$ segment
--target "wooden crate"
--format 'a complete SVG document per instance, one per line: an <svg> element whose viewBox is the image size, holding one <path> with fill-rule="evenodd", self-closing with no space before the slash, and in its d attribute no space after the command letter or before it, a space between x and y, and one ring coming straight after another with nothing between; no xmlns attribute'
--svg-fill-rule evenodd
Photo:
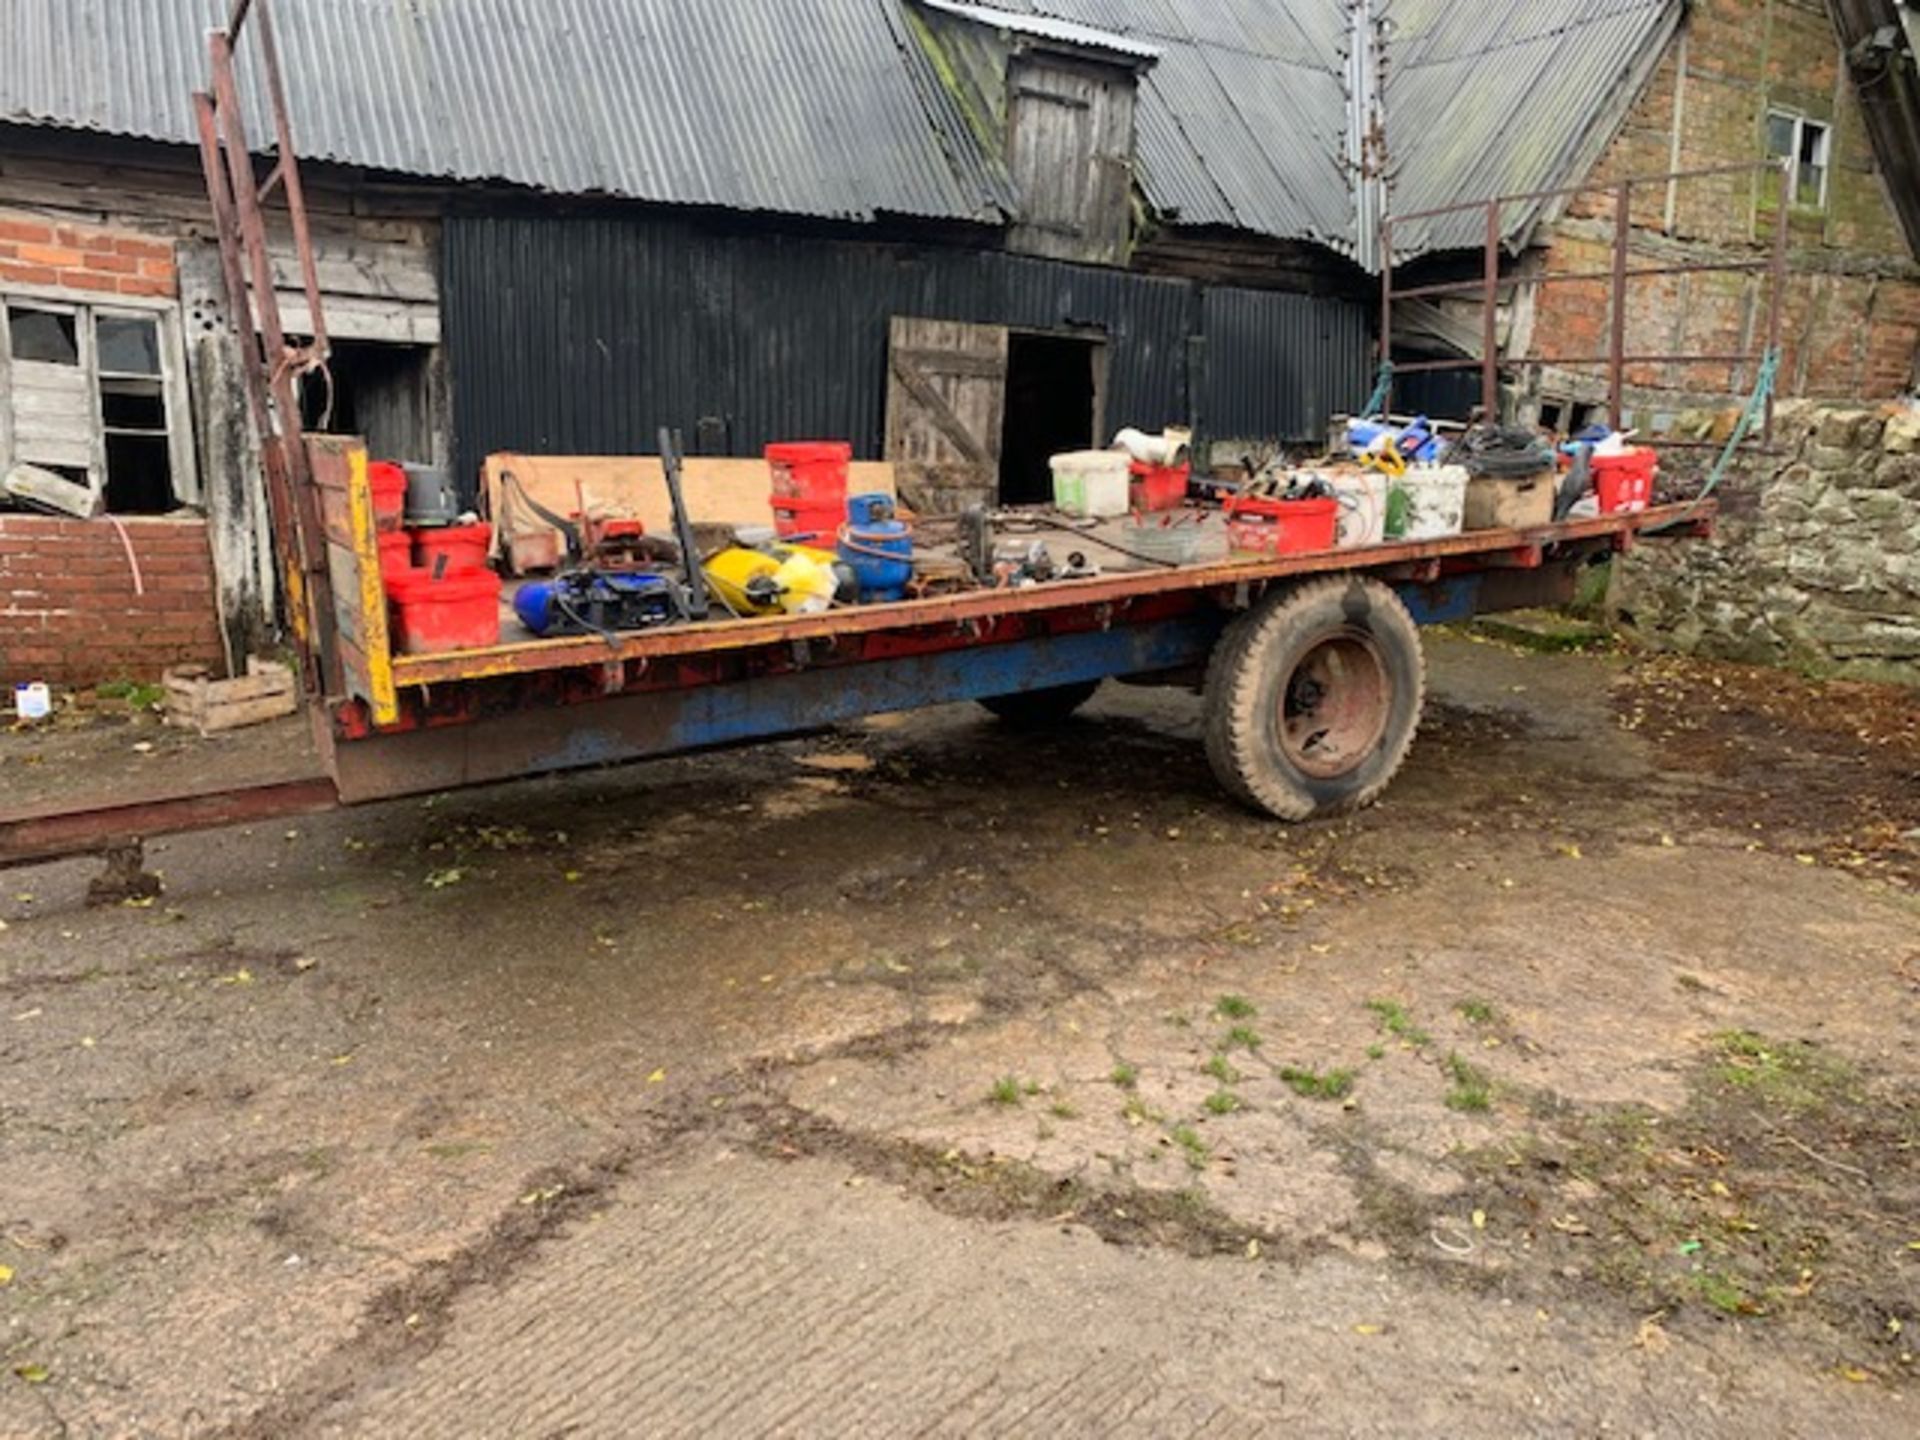
<svg viewBox="0 0 1920 1440"><path fill-rule="evenodd" d="M197 729L202 736L251 725L292 714L298 706L298 693L293 670L281 663L249 657L246 676L228 680L216 680L204 666L181 666L168 669L163 676L166 720L170 724Z"/></svg>

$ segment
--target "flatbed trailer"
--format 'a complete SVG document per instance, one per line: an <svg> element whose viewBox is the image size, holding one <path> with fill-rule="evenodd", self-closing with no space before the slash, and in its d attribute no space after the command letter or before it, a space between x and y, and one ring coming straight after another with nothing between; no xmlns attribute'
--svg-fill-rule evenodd
<svg viewBox="0 0 1920 1440"><path fill-rule="evenodd" d="M1416 626L1571 599L1581 569L1651 535L1703 534L1712 523L1712 503L1667 506L1522 530L1478 530L1444 538L1130 572L794 615L684 622L610 637L549 638L435 655L391 652L364 444L349 437L305 436L332 604L302 640L323 683L306 697L323 773L315 778L76 810L0 815L0 866L116 848L158 835L778 738L878 714L974 699L1017 723L1064 718L1106 680L1189 687L1202 693L1208 757L1226 790L1244 803L1284 819L1303 820L1364 806L1386 787L1414 742L1426 677Z"/></svg>
<svg viewBox="0 0 1920 1440"><path fill-rule="evenodd" d="M261 450L274 547L321 772L268 784L0 816L0 867L106 850L123 875L137 869L139 842L158 835L804 733L866 715L974 699L1016 723L1066 716L1107 679L1192 686L1204 695L1206 749L1217 778L1242 803L1299 821L1366 805L1386 787L1410 750L1424 701L1425 671L1416 625L1569 600L1581 567L1654 535L1704 534L1715 513L1709 500L1518 530L1480 530L1439 539L1119 573L792 616L694 621L601 638L550 639L441 654L392 653L365 445L355 438L304 434L297 377L325 365L329 348L297 157L266 0L233 0L227 27L209 34L210 85L193 99L228 305L243 347L246 399ZM297 340L282 327L265 207L283 201L312 334ZM272 137L270 168L260 176L240 90L239 37L251 14Z"/></svg>

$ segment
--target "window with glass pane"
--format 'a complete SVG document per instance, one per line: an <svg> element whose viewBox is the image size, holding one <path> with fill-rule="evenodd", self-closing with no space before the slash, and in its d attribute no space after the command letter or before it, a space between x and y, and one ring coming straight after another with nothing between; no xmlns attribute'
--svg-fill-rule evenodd
<svg viewBox="0 0 1920 1440"><path fill-rule="evenodd" d="M1825 205L1830 146L1830 126L1792 112L1769 111L1767 122L1767 153L1769 157L1789 161L1786 183L1786 199L1793 205L1818 208ZM1769 177L1767 195L1777 195L1779 183L1777 178Z"/></svg>
<svg viewBox="0 0 1920 1440"><path fill-rule="evenodd" d="M1773 111L1768 118L1768 139L1767 154L1774 158L1783 158L1794 153L1797 127L1797 116Z"/></svg>
<svg viewBox="0 0 1920 1440"><path fill-rule="evenodd" d="M160 375L160 342L158 321L151 317L122 317L101 315L97 320L98 368L104 374L124 374L156 377Z"/></svg>
<svg viewBox="0 0 1920 1440"><path fill-rule="evenodd" d="M75 366L80 364L76 315L22 306L8 306L7 315L12 359L19 361Z"/></svg>

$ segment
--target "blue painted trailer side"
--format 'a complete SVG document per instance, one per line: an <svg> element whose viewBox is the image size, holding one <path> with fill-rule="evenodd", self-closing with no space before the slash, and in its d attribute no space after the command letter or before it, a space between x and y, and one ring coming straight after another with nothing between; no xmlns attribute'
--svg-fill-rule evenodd
<svg viewBox="0 0 1920 1440"><path fill-rule="evenodd" d="M1210 607L1178 618L1102 630L1038 636L1019 641L701 686L622 695L563 709L515 710L457 725L376 736L336 746L335 762L342 798L350 802L432 791L534 774L607 765L803 733L864 716L1123 676L1203 666L1232 614ZM1439 624L1473 615L1482 577L1467 575L1432 583L1395 586L1418 622Z"/></svg>

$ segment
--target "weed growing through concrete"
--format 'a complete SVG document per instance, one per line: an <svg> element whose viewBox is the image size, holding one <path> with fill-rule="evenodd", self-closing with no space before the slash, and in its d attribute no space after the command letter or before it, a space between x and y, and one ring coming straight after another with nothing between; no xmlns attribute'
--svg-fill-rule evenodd
<svg viewBox="0 0 1920 1440"><path fill-rule="evenodd" d="M1222 1086L1229 1086L1239 1082L1242 1077L1241 1072L1232 1065L1224 1053L1214 1053L1202 1067L1202 1073L1220 1082Z"/></svg>
<svg viewBox="0 0 1920 1440"><path fill-rule="evenodd" d="M1732 1279L1716 1271L1706 1271L1694 1277L1694 1283L1702 1299L1715 1310L1727 1315L1738 1315L1764 1313L1759 1305Z"/></svg>
<svg viewBox="0 0 1920 1440"><path fill-rule="evenodd" d="M1389 999L1375 999L1367 1002L1367 1009L1376 1015L1387 1033L1417 1048L1427 1045L1430 1041L1429 1035L1414 1022L1410 1013L1400 1002Z"/></svg>
<svg viewBox="0 0 1920 1440"><path fill-rule="evenodd" d="M1257 1015L1257 1007L1246 997L1235 994L1228 994L1220 997L1216 1004L1216 1014L1230 1020L1243 1020L1250 1019Z"/></svg>
<svg viewBox="0 0 1920 1440"><path fill-rule="evenodd" d="M1197 1170L1205 1167L1210 1156L1210 1147L1191 1126L1183 1124L1174 1126L1169 1137L1181 1148L1190 1167Z"/></svg>
<svg viewBox="0 0 1920 1440"><path fill-rule="evenodd" d="M1776 1042L1750 1031L1739 1030L1722 1033L1715 1038L1721 1055L1716 1072L1726 1085L1750 1092L1763 1101L1794 1110L1805 1110L1834 1100L1856 1097L1859 1088L1853 1068L1806 1042Z"/></svg>
<svg viewBox="0 0 1920 1440"><path fill-rule="evenodd" d="M1280 1079L1298 1094L1307 1098L1327 1100L1339 1100L1351 1093L1355 1077L1353 1070L1336 1068L1323 1073L1303 1067L1287 1066L1280 1070Z"/></svg>
<svg viewBox="0 0 1920 1440"><path fill-rule="evenodd" d="M1491 1081L1487 1074L1455 1053L1449 1052L1443 1067L1451 1083L1444 1101L1449 1108L1464 1112L1485 1112L1491 1107Z"/></svg>
<svg viewBox="0 0 1920 1440"><path fill-rule="evenodd" d="M1122 1115L1131 1125L1138 1126L1150 1123L1157 1125L1164 1122L1165 1114L1150 1108L1137 1093L1129 1096L1122 1110Z"/></svg>
<svg viewBox="0 0 1920 1440"><path fill-rule="evenodd" d="M1023 1099L1021 1083L1014 1076L1003 1076L994 1081L988 1093L988 1103L1003 1107L1013 1107L1021 1104Z"/></svg>

